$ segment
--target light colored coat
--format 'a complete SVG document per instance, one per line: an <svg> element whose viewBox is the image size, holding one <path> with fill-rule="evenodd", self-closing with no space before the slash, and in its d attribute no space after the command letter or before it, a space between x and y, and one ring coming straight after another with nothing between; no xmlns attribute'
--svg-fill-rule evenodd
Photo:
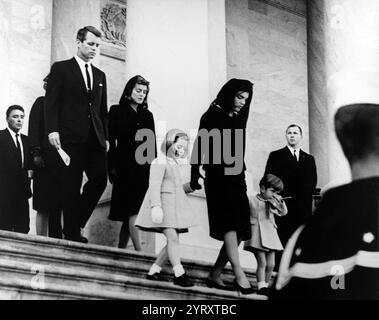
<svg viewBox="0 0 379 320"><path fill-rule="evenodd" d="M251 239L245 242L244 247L246 250L250 247L257 249L266 251L271 250L283 250L283 247L279 238L277 231L277 227L274 215L283 216L287 214L287 208L285 203L283 200L281 208L277 209L272 208L267 202L257 197L257 195L249 198L250 210L250 219L252 235Z"/></svg>
<svg viewBox="0 0 379 320"><path fill-rule="evenodd" d="M183 184L180 173L178 164L170 158L167 158L162 161L155 159L150 168L149 187L142 204L136 220L135 225L144 231L161 232L163 228L174 228L179 232L187 232L189 227L195 226L199 224L198 216L191 207L186 193L192 192L189 183ZM158 205L162 208L164 215L162 223L158 224L152 222L151 208Z"/></svg>

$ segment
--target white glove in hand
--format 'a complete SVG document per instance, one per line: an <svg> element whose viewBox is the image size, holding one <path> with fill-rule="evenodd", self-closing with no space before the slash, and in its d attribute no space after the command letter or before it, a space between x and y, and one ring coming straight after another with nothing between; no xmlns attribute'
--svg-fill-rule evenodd
<svg viewBox="0 0 379 320"><path fill-rule="evenodd" d="M48 136L49 141L51 145L57 149L60 147L61 147L60 138L60 136L58 132L51 132Z"/></svg>
<svg viewBox="0 0 379 320"><path fill-rule="evenodd" d="M152 222L157 224L161 224L163 220L163 211L161 207L160 206L156 206L152 208L152 213L151 211L152 217Z"/></svg>

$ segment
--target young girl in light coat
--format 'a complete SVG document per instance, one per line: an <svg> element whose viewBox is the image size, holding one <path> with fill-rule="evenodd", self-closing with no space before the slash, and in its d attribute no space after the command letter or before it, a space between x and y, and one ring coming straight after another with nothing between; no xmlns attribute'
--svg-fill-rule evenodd
<svg viewBox="0 0 379 320"><path fill-rule="evenodd" d="M145 231L163 233L167 240L167 244L159 253L147 276L151 280L163 280L160 274L163 265L168 258L173 267L174 275L174 284L184 287L188 287L193 286L193 283L186 274L181 263L180 255L179 238L180 233L188 232L188 228L198 224L198 219L196 213L191 208L186 193L194 191L190 188L189 183L183 184L180 174L178 159L185 158L188 152L188 146L189 138L184 132L177 129L172 129L166 135L161 147L164 157L155 159L152 164L150 170L149 188L137 217L135 225Z"/></svg>

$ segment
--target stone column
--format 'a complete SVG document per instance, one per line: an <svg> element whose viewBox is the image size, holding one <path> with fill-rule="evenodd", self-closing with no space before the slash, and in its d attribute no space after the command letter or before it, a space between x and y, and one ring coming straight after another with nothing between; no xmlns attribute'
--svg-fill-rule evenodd
<svg viewBox="0 0 379 320"><path fill-rule="evenodd" d="M91 25L99 29L100 29L100 1L96 0L53 0L53 14L52 37L52 45L51 62L68 59L76 53L76 45L75 40L77 31L81 28L85 26ZM96 65L98 64L96 60L100 58L98 56L93 63Z"/></svg>
<svg viewBox="0 0 379 320"><path fill-rule="evenodd" d="M225 1L215 0L208 0L208 46L209 50L208 54L209 68L209 99L211 100L215 98L220 89L227 81L227 63L226 40L226 9Z"/></svg>
<svg viewBox="0 0 379 320"><path fill-rule="evenodd" d="M319 181L318 186L322 187L327 184L334 185L351 181L350 171L334 132L333 119L336 109L342 105L360 102L379 102L379 88L378 84L379 72L379 2L375 0L356 1L352 0L318 0L316 1L308 1L307 16L308 42L308 76L310 139L310 151L316 158Z"/></svg>

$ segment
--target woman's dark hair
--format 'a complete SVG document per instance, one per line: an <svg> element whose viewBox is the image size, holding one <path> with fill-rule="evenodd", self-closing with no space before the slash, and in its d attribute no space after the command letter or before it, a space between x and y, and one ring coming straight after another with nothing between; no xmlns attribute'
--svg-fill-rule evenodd
<svg viewBox="0 0 379 320"><path fill-rule="evenodd" d="M349 161L351 163L357 160L360 160L371 154L379 156L379 104L363 104L353 104L340 107L337 111L334 118L335 128L336 134L346 157Z"/></svg>
<svg viewBox="0 0 379 320"><path fill-rule="evenodd" d="M249 93L249 96L244 107L241 109L240 114L244 119L246 123L248 117L250 106L252 100L253 94L253 83L248 80L242 79L238 79L235 78L231 79L222 87L213 103L219 105L224 111L228 113L232 111L234 107L234 101L236 94L240 91Z"/></svg>
<svg viewBox="0 0 379 320"><path fill-rule="evenodd" d="M260 181L259 186L261 187L265 187L265 189L270 188L272 188L277 191L282 191L284 187L282 180L278 177L272 174L267 174L263 176L263 177Z"/></svg>
<svg viewBox="0 0 379 320"><path fill-rule="evenodd" d="M132 77L127 83L121 96L119 103L119 105L129 104L131 100L131 95L134 88L137 84L141 85L145 85L147 88L147 93L144 100L141 105L142 108L147 109L148 105L147 101L149 90L149 83L146 79L139 75L135 75L137 76Z"/></svg>

